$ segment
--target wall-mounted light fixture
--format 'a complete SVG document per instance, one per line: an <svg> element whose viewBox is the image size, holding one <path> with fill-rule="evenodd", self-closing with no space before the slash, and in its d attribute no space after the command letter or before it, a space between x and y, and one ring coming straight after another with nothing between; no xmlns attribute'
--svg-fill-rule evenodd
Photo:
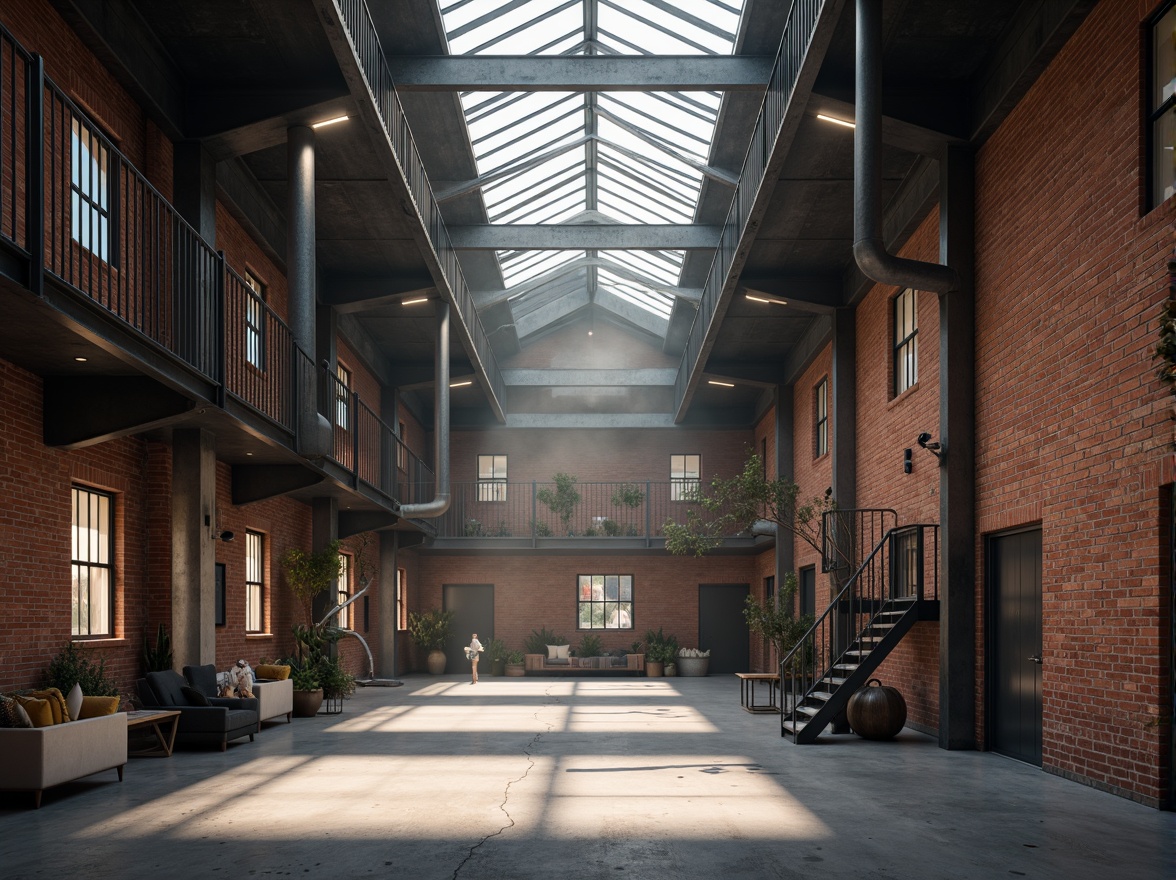
<svg viewBox="0 0 1176 880"><path fill-rule="evenodd" d="M904 473L908 474L912 473L913 466L912 457L912 449L909 448L904 449L903 468Z"/></svg>
<svg viewBox="0 0 1176 880"><path fill-rule="evenodd" d="M210 540L219 540L226 542L231 542L236 535L230 530L221 529L219 522L213 528L211 516L206 514L204 518L206 528L210 529Z"/></svg>
<svg viewBox="0 0 1176 880"><path fill-rule="evenodd" d="M920 447L929 451L942 461L943 457L946 453L946 449L940 442L932 441L932 435L928 432L921 432L917 438L917 443Z"/></svg>

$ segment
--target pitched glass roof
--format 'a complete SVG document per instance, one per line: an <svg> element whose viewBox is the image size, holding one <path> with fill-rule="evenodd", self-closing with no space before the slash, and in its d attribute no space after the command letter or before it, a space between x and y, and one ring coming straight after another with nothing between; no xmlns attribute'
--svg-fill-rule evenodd
<svg viewBox="0 0 1176 880"><path fill-rule="evenodd" d="M623 92L571 93L545 92L465 92L460 96L478 168L482 195L491 224L619 223L624 224L688 224L693 222L721 101L720 92ZM731 54L745 0L438 0L451 54L514 55L674 55ZM584 265L590 300L603 290L667 323L674 297L666 289L678 286L684 251L498 251L499 262L507 288L520 288L515 298L532 295L544 277L565 278L573 267Z"/></svg>

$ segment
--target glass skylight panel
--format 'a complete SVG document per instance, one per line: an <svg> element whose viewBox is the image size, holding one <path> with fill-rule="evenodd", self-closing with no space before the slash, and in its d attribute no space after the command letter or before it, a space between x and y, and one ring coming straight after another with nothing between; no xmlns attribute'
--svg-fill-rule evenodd
<svg viewBox="0 0 1176 880"><path fill-rule="evenodd" d="M482 184L480 190L491 224L557 224L569 222L610 222L634 224L688 224L694 221L722 97L718 92L614 92L580 93L468 92L460 95ZM729 54L733 49L744 0L438 0L451 54L512 55L606 54L675 55ZM669 315L685 255L678 251L514 251L497 251L504 282L521 290L511 301L522 308L522 296L530 303L594 278L598 287L663 318ZM608 263L595 273L569 265L584 261Z"/></svg>

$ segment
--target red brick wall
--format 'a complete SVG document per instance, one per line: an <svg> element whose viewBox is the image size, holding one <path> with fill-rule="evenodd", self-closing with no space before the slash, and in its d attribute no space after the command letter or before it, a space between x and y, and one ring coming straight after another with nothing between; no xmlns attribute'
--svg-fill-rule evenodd
<svg viewBox="0 0 1176 880"><path fill-rule="evenodd" d="M632 574L634 578L634 629L597 631L607 649L627 648L650 628L674 634L683 647L698 645L698 585L702 583L748 583L754 587L757 571L755 557L716 557L610 556L604 555L495 557L491 562L475 556L456 557L422 554L417 557L417 572L412 585L412 609L418 611L441 607L442 584L494 583L494 633L512 650L522 650L524 638L543 625L577 645L584 633L577 630L577 574Z"/></svg>
<svg viewBox="0 0 1176 880"><path fill-rule="evenodd" d="M42 442L43 387L40 378L0 360L0 495L7 500L0 512L0 562L10 574L6 588L0 592L0 617L7 623L0 633L0 691L28 688L39 684L50 660L71 640L71 487L75 482L114 493L116 598L114 614L114 637L88 643L93 661L105 660L107 678L126 693L139 673L142 641L148 617L148 551L143 536L148 530L149 453L143 440L123 439L72 452L48 448Z"/></svg>
<svg viewBox="0 0 1176 880"><path fill-rule="evenodd" d="M977 516L982 535L1040 521L1043 533L1044 767L1145 799L1160 797L1162 752L1172 688L1167 675L1166 597L1159 550L1164 526L1157 513L1158 487L1171 440L1170 401L1154 377L1151 356L1160 304L1168 295L1165 263L1172 257L1176 199L1144 214L1145 153L1141 133L1141 23L1156 4L1119 0L1100 4L977 157Z"/></svg>
<svg viewBox="0 0 1176 880"><path fill-rule="evenodd" d="M815 454L815 409L814 398L815 390L823 378L829 381L828 413L829 417L828 430L829 444L832 449L833 423L831 364L831 346L826 346L794 384L793 399L794 449L793 458L793 479L800 488L800 499L822 498L832 482L831 454L827 452L818 458ZM828 580L820 572L820 558L816 550L799 538L793 538L795 566L797 570L812 565L816 565L816 605L818 612L828 605L830 598Z"/></svg>

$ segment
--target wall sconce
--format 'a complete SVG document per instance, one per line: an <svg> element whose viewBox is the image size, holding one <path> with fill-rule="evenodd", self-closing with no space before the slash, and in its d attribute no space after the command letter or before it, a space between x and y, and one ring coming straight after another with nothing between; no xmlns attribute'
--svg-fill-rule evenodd
<svg viewBox="0 0 1176 880"><path fill-rule="evenodd" d="M226 542L230 542L234 539L235 535L231 530L222 530L218 522L215 528L211 526L211 516L206 514L204 518L206 528L210 529L210 540L219 540Z"/></svg>
<svg viewBox="0 0 1176 880"><path fill-rule="evenodd" d="M903 470L906 475L912 473L913 466L912 459L912 450L911 448L904 449L903 464Z"/></svg>
<svg viewBox="0 0 1176 880"><path fill-rule="evenodd" d="M932 435L928 432L921 432L917 438L917 444L922 448L926 449L942 461L946 451L945 447L941 443L936 441L932 441Z"/></svg>

